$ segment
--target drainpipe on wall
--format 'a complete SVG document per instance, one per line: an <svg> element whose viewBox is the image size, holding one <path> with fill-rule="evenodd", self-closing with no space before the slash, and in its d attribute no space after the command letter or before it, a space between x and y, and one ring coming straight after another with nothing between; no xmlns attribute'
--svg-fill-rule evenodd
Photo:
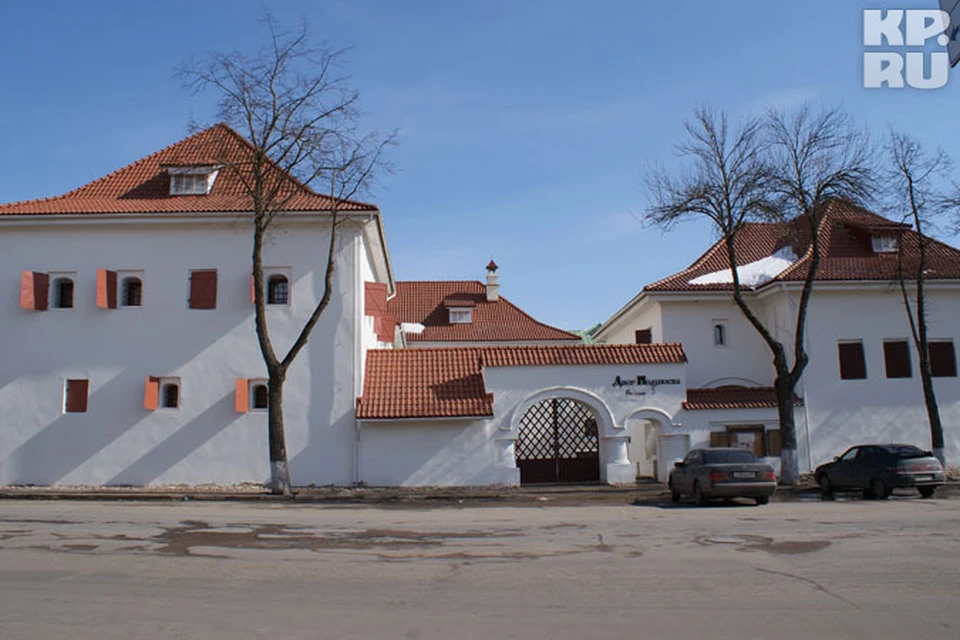
<svg viewBox="0 0 960 640"><path fill-rule="evenodd" d="M362 293L364 286L362 275L361 263L362 255L360 238L363 234L363 230L354 241L354 331L353 368L353 401L355 440L354 450L353 481L354 485L358 485L361 481L361 439L360 424L356 416L356 400L360 395L362 387L362 380L360 380L360 361L362 357L363 341L363 311Z"/></svg>

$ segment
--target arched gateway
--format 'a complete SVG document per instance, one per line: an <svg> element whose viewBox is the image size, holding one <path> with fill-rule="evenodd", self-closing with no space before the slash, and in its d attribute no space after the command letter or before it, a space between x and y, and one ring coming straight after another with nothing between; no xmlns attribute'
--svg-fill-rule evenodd
<svg viewBox="0 0 960 640"><path fill-rule="evenodd" d="M516 458L521 484L569 482L594 482L600 480L600 441L597 415L592 408L584 403L567 397L551 397L532 404L524 413L519 424L516 445Z"/></svg>

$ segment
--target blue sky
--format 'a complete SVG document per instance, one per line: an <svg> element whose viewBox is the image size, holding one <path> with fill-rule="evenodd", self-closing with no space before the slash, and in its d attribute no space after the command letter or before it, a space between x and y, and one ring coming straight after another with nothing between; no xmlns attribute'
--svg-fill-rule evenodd
<svg viewBox="0 0 960 640"><path fill-rule="evenodd" d="M642 228L637 220L647 204L642 177L652 164L672 165L684 120L698 103L707 102L736 116L758 112L768 105L788 107L804 101L842 105L859 121L881 132L890 125L952 152L960 148L960 66L946 87L935 91L862 89L862 10L866 8L936 8L936 1L687 2L488 0L482 2L291 0L271 7L279 21L290 23L305 14L315 35L337 47L350 46L349 67L371 127L400 130L400 144L390 154L397 168L369 198L381 205L397 279L482 279L491 256L500 264L501 293L543 321L565 328L582 328L605 319L650 282L680 270L704 251L714 237L708 225L691 223L667 234ZM1 3L0 18L0 202L61 194L182 138L190 121L214 122L213 96L194 96L182 89L172 70L182 62L213 50L252 49L263 40L258 18L265 2L88 2Z"/></svg>

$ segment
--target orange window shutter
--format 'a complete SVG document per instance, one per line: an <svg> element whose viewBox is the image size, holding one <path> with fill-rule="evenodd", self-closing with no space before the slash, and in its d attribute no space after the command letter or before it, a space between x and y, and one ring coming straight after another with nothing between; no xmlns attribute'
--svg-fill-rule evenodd
<svg viewBox="0 0 960 640"><path fill-rule="evenodd" d="M97 289L96 304L98 308L102 308L117 309L117 272L104 269L97 269Z"/></svg>
<svg viewBox="0 0 960 640"><path fill-rule="evenodd" d="M248 395L249 387L247 379L237 379L235 389L235 409L237 413L247 413L249 408Z"/></svg>
<svg viewBox="0 0 960 640"><path fill-rule="evenodd" d="M251 304L255 304L255 276L251 274L250 285L250 298Z"/></svg>
<svg viewBox="0 0 960 640"><path fill-rule="evenodd" d="M145 384L144 399L144 408L148 410L156 410L159 405L159 378L151 376L147 376Z"/></svg>
<svg viewBox="0 0 960 640"><path fill-rule="evenodd" d="M49 277L46 273L27 271L23 271L21 276L20 305L23 309L42 311L47 310L48 306L48 299Z"/></svg>

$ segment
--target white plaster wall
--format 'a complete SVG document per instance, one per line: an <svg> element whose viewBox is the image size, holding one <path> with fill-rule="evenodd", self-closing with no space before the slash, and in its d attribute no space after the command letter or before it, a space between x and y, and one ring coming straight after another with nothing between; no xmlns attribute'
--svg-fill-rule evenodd
<svg viewBox="0 0 960 640"><path fill-rule="evenodd" d="M440 420L373 422L362 422L362 474L364 482L372 486L431 486L508 484L515 474L504 472L496 466L496 431L486 419L472 420Z"/></svg>
<svg viewBox="0 0 960 640"><path fill-rule="evenodd" d="M662 310L664 342L680 342L689 360L686 373L689 388L700 388L725 378L741 378L740 382L732 379L728 384L742 384L750 387L752 382L765 386L772 385L774 374L770 350L733 302L721 300L705 300L701 301L665 301L660 304ZM714 346L713 323L714 319L727 321L727 346ZM766 320L767 303L751 302L761 318Z"/></svg>
<svg viewBox="0 0 960 640"><path fill-rule="evenodd" d="M597 397L599 405L610 411L614 425L600 437L626 439L630 434L626 428L627 418L641 409L658 406L672 415L678 411L684 395L683 365L592 365L570 366L491 367L484 370L486 387L494 396L494 416L489 419L457 421L428 421L362 422L362 477L370 485L447 485L516 484L520 478L515 465L504 467L504 442L515 440L518 435L511 425L519 418L518 407L537 392L558 387L577 390ZM643 374L650 378L675 378L681 381L679 385L661 385L654 390L642 388L646 395L627 395L627 387L616 388L611 385L617 375L629 379ZM605 441L601 440L601 465L610 461L604 459ZM565 390L558 390L555 396L564 396Z"/></svg>
<svg viewBox="0 0 960 640"><path fill-rule="evenodd" d="M885 291L837 292L822 290L814 293L807 333L807 342L810 361L800 389L804 396L811 426L812 458L814 466L830 460L851 445L863 443L907 442L926 448L930 447L929 429L918 370L918 358L911 341L912 378L886 379L883 346L883 339L909 339L910 332L901 299L894 288ZM935 384L944 430L947 464L960 465L960 378L935 378ZM941 290L931 291L929 309L930 338L953 339L956 350L960 351L960 292ZM867 380L840 380L837 344L840 339L861 339L864 345L867 369Z"/></svg>
<svg viewBox="0 0 960 640"><path fill-rule="evenodd" d="M0 237L0 334L0 483L67 484L134 484L262 481L269 476L265 413L237 414L234 409L234 379L266 376L253 327L253 311L249 296L251 232L246 224L236 221L218 224L174 223L82 224L4 227ZM348 483L354 478L354 326L356 255L351 248L360 228L350 223L342 227L332 301L287 377L284 400L288 452L294 483ZM321 223L294 222L276 228L264 250L264 265L292 267L292 306L267 310L276 350L285 353L321 295L325 250L330 230ZM19 308L19 274L24 270L77 272L74 309L36 312ZM143 307L108 310L95 308L95 269L144 270ZM143 382L148 375L181 377L181 401L179 410L143 410ZM188 310L189 269L218 269L218 301L216 310ZM90 378L88 412L68 414L62 412L64 378Z"/></svg>
<svg viewBox="0 0 960 640"><path fill-rule="evenodd" d="M613 344L631 344L635 342L635 330L652 328L652 339L654 343L661 343L666 342L663 338L663 324L659 304L647 301L629 309L608 328L602 337L604 343Z"/></svg>

